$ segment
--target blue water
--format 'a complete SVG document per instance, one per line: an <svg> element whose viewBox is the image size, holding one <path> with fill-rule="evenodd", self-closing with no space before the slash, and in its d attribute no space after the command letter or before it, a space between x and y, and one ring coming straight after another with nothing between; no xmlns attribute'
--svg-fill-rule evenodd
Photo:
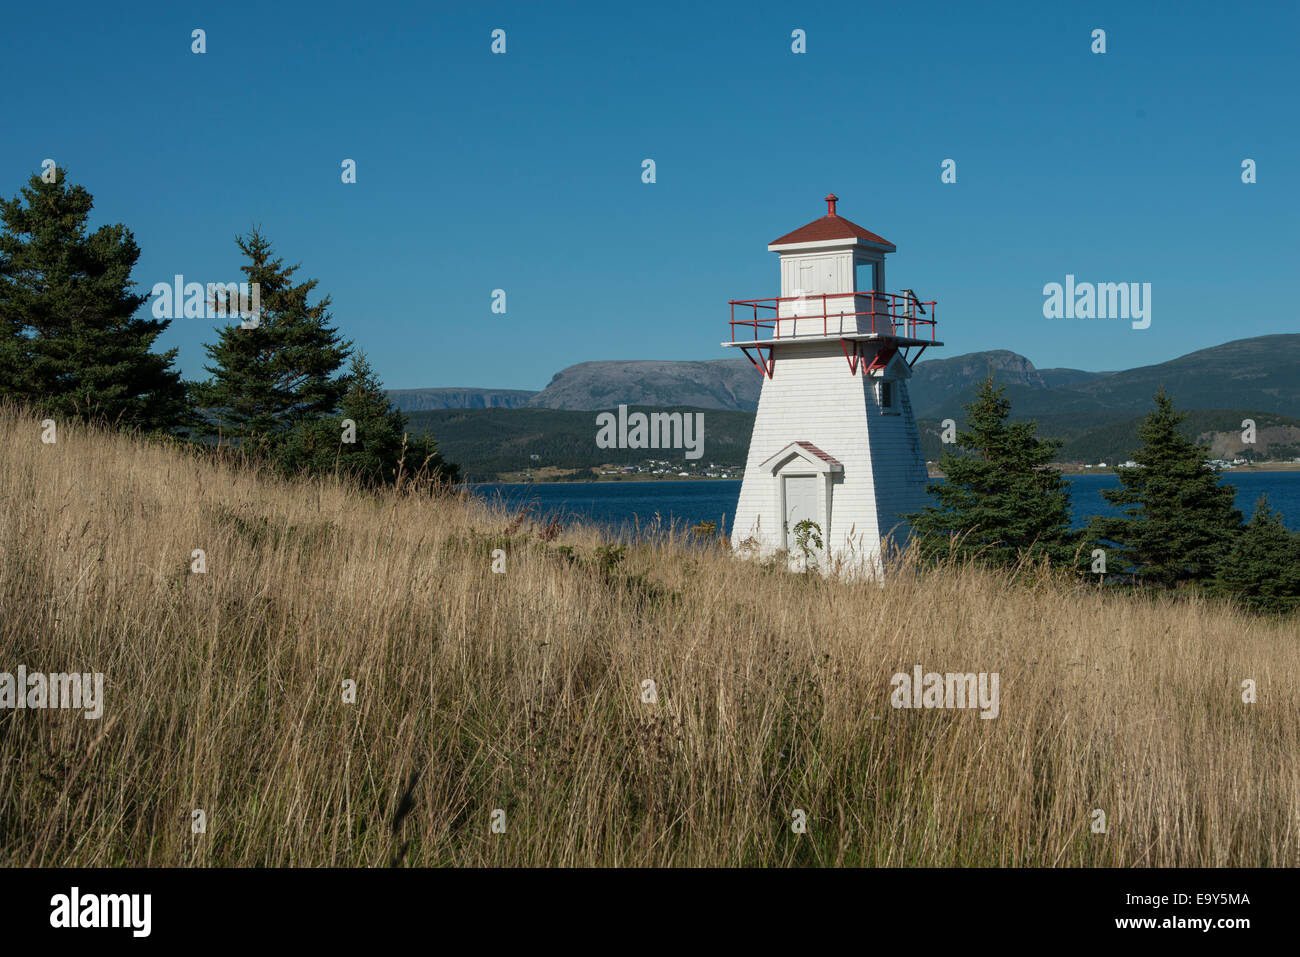
<svg viewBox="0 0 1300 957"><path fill-rule="evenodd" d="M601 482L538 484L488 484L471 486L475 493L487 500L503 502L513 509L534 501L539 515L564 519L581 518L605 525L627 534L654 524L656 514L661 527L671 524L694 525L702 521L715 521L729 533L741 483L737 480L698 480L692 481ZM1221 480L1238 488L1236 504L1248 520L1261 493L1267 494L1272 507L1282 513L1286 527L1300 532L1300 471L1223 473ZM1072 512L1075 528L1083 525L1091 515L1116 515L1119 510L1104 501L1100 490L1119 487L1118 478L1112 474L1068 476L1072 486Z"/></svg>
<svg viewBox="0 0 1300 957"><path fill-rule="evenodd" d="M1253 514L1256 502L1261 494L1266 494L1271 508L1281 513L1286 526L1293 531L1300 531L1300 470L1276 472L1225 472L1220 475L1221 484L1237 487L1235 503L1247 521ZM1072 512L1074 527L1082 527L1091 515L1118 515L1121 510L1105 502L1101 495L1103 489L1119 488L1119 480L1114 474L1103 474L1071 476Z"/></svg>
<svg viewBox="0 0 1300 957"><path fill-rule="evenodd" d="M474 492L489 501L501 501L514 510L530 501L535 502L538 514L568 520L575 517L594 521L629 536L658 522L660 528L677 525L693 526L703 521L713 521L729 533L741 486L740 480L636 481L529 484L488 484L471 486Z"/></svg>

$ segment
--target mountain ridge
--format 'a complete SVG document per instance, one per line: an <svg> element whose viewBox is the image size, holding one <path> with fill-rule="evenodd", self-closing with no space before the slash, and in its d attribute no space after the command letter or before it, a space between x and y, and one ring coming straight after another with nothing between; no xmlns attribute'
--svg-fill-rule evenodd
<svg viewBox="0 0 1300 957"><path fill-rule="evenodd" d="M1162 362L1130 369L1101 372L1065 368L1037 369L1029 358L1009 350L990 350L918 361L908 388L917 418L940 418L958 415L989 370L1008 393L1016 416L1121 413L1145 406L1162 383L1180 407L1188 409L1246 408L1300 417L1300 337L1300 333L1245 338L1202 349ZM525 408L582 411L608 409L618 405L672 406L750 412L756 409L762 378L746 358L701 360L603 360L578 363L558 371L541 391L461 388L389 390L389 394L402 411L462 408Z"/></svg>

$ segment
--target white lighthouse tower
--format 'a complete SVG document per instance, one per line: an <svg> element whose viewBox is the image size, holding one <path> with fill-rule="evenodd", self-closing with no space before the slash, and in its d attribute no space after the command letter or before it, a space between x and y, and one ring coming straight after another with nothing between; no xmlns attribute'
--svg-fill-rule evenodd
<svg viewBox="0 0 1300 957"><path fill-rule="evenodd" d="M892 243L836 214L837 196L827 195L828 214L768 244L780 258L781 297L731 301L731 341L722 345L742 349L764 378L731 539L734 549L763 556L786 548L795 567L803 567L803 553L796 543L796 528L804 519L814 523L823 547L812 549L813 559L823 571L878 575L886 542L902 545L908 533L902 516L926 505L927 474L907 386L912 367L926 348L943 345L935 339L934 302L921 303L909 289L898 295L885 292L885 255L896 251Z"/></svg>

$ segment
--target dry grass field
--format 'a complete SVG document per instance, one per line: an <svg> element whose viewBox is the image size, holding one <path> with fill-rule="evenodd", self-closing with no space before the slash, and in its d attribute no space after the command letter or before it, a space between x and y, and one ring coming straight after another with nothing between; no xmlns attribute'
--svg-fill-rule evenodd
<svg viewBox="0 0 1300 957"><path fill-rule="evenodd" d="M548 527L465 500L400 492L368 495L339 482L285 483L178 449L64 423L46 445L37 420L10 408L0 414L0 670L103 672L106 702L98 721L69 710L0 710L0 857L5 865L380 866L459 865L1300 866L1300 626L1191 600L1133 598L1036 571L1015 582L970 566L896 575L885 588L790 574L676 538L619 551L592 529ZM925 670L1000 673L1000 714L890 708L890 677L919 663ZM492 573L492 549L507 551L505 573ZM1257 683L1257 703L1242 703L1243 679ZM190 571L194 549L206 552L206 573ZM1092 833L1093 809L1106 812L1106 833ZM642 701L643 680L655 681L657 702ZM193 834L194 810L205 812L206 833ZM796 809L806 812L806 833L791 829ZM355 703L344 702L344 681L356 681ZM504 834L491 829L495 810L504 810Z"/></svg>

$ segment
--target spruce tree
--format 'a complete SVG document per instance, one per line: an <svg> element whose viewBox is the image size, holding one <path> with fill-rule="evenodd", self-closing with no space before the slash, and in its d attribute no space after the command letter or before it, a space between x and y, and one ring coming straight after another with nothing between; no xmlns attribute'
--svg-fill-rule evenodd
<svg viewBox="0 0 1300 957"><path fill-rule="evenodd" d="M134 316L148 297L136 293L131 274L141 254L131 232L122 224L103 225L91 233L87 225L94 197L81 185L69 185L65 170L53 169L47 178L35 173L17 197L0 200L0 394L30 403L45 415L100 420L151 431L175 429L187 420L185 387L173 365L178 350L151 352L159 335L170 325L170 320Z"/></svg>
<svg viewBox="0 0 1300 957"><path fill-rule="evenodd" d="M263 234L256 228L235 240L247 261L241 268L249 284L259 283L260 312L252 319L235 322L218 330L218 341L205 347L212 364L205 367L213 378L194 387L195 402L205 411L204 434L227 437L254 451L276 456L296 427L334 413L347 384L340 371L352 344L341 340L331 323L328 295L313 304L309 300L319 281L293 281L301 264L286 266Z"/></svg>
<svg viewBox="0 0 1300 957"><path fill-rule="evenodd" d="M1251 519L1237 536L1220 563L1211 589L1217 594L1233 597L1252 610L1286 613L1300 608L1300 534L1290 532L1283 523L1281 514L1272 509L1266 496L1260 496Z"/></svg>
<svg viewBox="0 0 1300 957"><path fill-rule="evenodd" d="M392 404L364 354L358 351L353 357L345 391L337 414L302 423L288 437L280 459L287 471L319 473L336 471L353 476L368 486L393 484L400 470L409 478L423 471L425 475L438 481L451 482L457 480L459 469L442 459L435 441L430 436L412 437L407 433L407 416Z"/></svg>
<svg viewBox="0 0 1300 957"><path fill-rule="evenodd" d="M1108 569L1128 574L1132 580L1167 588L1211 578L1241 525L1242 515L1234 506L1235 488L1222 484L1207 464L1209 449L1184 436L1178 429L1186 414L1178 412L1162 387L1154 397L1155 407L1138 429L1143 446L1131 454L1136 466L1116 469L1122 488L1101 492L1107 501L1123 507L1123 517L1095 517L1089 527L1089 536L1104 546L1108 541L1116 547L1107 549Z"/></svg>
<svg viewBox="0 0 1300 957"><path fill-rule="evenodd" d="M1022 557L1046 557L1055 562L1070 562L1074 553L1071 543L1068 485L1060 472L1050 466L1062 443L1037 437L1035 422L1007 422L1011 405L991 375L978 386L975 399L967 406L967 430L956 433L956 451L945 451L938 465L947 481L930 484L927 489L939 502L908 517L914 534L918 536L924 553L932 556L949 553L954 547L959 555L978 556L992 564L1012 565Z"/></svg>

